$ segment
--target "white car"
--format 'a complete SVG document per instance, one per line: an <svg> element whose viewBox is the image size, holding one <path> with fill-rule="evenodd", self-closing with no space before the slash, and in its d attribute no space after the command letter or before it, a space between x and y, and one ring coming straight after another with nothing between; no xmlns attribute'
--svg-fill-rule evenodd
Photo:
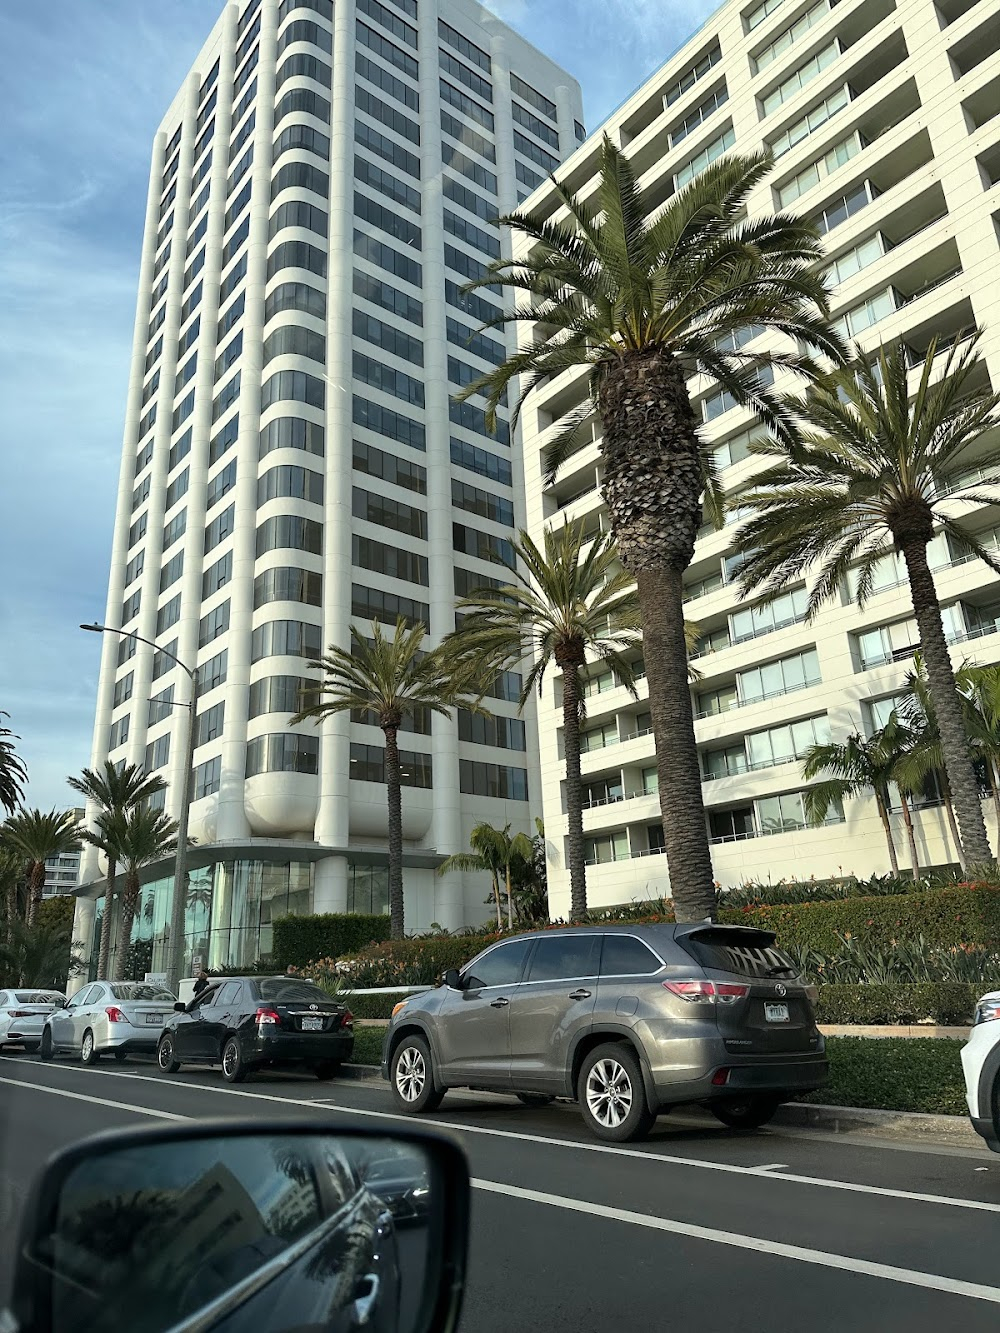
<svg viewBox="0 0 1000 1333"><path fill-rule="evenodd" d="M982 996L978 1002L969 1040L962 1049L961 1056L966 1085L966 1095L972 1126L993 1152L1000 1152L1000 1020L1000 991L993 991Z"/></svg>
<svg viewBox="0 0 1000 1333"><path fill-rule="evenodd" d="M20 988L0 991L0 1051L7 1044L19 1044L29 1053L38 1049L45 1017L66 1004L66 997L60 992L34 988Z"/></svg>
<svg viewBox="0 0 1000 1333"><path fill-rule="evenodd" d="M60 1053L77 1054L84 1064L93 1064L105 1053L112 1053L120 1061L130 1052L154 1053L166 1018L173 1013L176 996L158 984L142 982L98 981L82 988L63 1008L52 1011L45 1020L41 1035L40 1058L47 1060Z"/></svg>

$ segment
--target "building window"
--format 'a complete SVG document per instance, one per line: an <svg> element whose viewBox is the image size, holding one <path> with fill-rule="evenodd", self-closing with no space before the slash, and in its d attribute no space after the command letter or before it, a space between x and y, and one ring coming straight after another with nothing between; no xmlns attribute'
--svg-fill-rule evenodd
<svg viewBox="0 0 1000 1333"><path fill-rule="evenodd" d="M357 121L355 127L355 142L415 179L420 180L420 164L419 157L363 121ZM419 201L415 211L420 212Z"/></svg>
<svg viewBox="0 0 1000 1333"><path fill-rule="evenodd" d="M219 544L224 538L232 533L234 529L235 504L231 505L208 524L205 530L204 553L207 554Z"/></svg>
<svg viewBox="0 0 1000 1333"><path fill-rule="evenodd" d="M270 569L257 576L254 582L253 605L255 609L276 601L289 601L318 606L322 605L322 577L320 573L292 567L281 566Z"/></svg>
<svg viewBox="0 0 1000 1333"><path fill-rule="evenodd" d="M487 232L446 208L443 213L445 231L461 240L472 247L482 251L494 259L501 258L501 248L499 240L496 235Z"/></svg>
<svg viewBox="0 0 1000 1333"><path fill-rule="evenodd" d="M319 737L289 733L280 733L256 737L248 743L246 753L246 778L268 772L294 772L314 775L318 773Z"/></svg>
<svg viewBox="0 0 1000 1333"><path fill-rule="evenodd" d="M449 420L455 425L495 440L509 447L510 441L510 431L508 422L497 418L495 429L491 431L487 425L485 411L468 402L457 402L449 400Z"/></svg>
<svg viewBox="0 0 1000 1333"><path fill-rule="evenodd" d="M358 110L370 116L414 144L420 145L420 132L418 123L394 107L386 103L363 87L355 86L355 104Z"/></svg>
<svg viewBox="0 0 1000 1333"><path fill-rule="evenodd" d="M271 201L275 200L284 189L296 187L311 191L325 200L328 196L329 184L329 175L311 163L295 161L284 164L272 178L271 189Z"/></svg>
<svg viewBox="0 0 1000 1333"><path fill-rule="evenodd" d="M416 29L407 24L377 0L357 0L357 9L415 50L418 45ZM417 0L400 0L398 7L415 19L417 16Z"/></svg>
<svg viewBox="0 0 1000 1333"><path fill-rule="evenodd" d="M515 565L515 554L513 544L509 541L457 523L453 523L453 549L474 556L485 561L498 561L513 569Z"/></svg>
<svg viewBox="0 0 1000 1333"><path fill-rule="evenodd" d="M327 254L308 242L300 240L288 240L280 243L268 256L266 277L268 281L284 268L296 268L309 271L324 279L327 275Z"/></svg>
<svg viewBox="0 0 1000 1333"><path fill-rule="evenodd" d="M352 417L354 424L371 430L384 437L404 444L421 451L425 451L425 428L423 424L393 410L359 396L353 396Z"/></svg>
<svg viewBox="0 0 1000 1333"><path fill-rule="evenodd" d="M355 269L353 275L353 286L354 294L383 308L397 316L417 325L423 325L423 309L421 301L364 272Z"/></svg>
<svg viewBox="0 0 1000 1333"><path fill-rule="evenodd" d="M168 602L158 609L156 621L156 634L160 634L178 622L180 618L180 610L181 596L179 592Z"/></svg>
<svg viewBox="0 0 1000 1333"><path fill-rule="evenodd" d="M276 403L284 401L298 401L310 406L321 408L325 407L325 389L323 380L301 371L283 370L272 374L262 387L261 398L261 412Z"/></svg>
<svg viewBox="0 0 1000 1333"><path fill-rule="evenodd" d="M822 680L816 649L809 650L737 674L738 698L743 705L779 696L815 685Z"/></svg>
<svg viewBox="0 0 1000 1333"><path fill-rule="evenodd" d="M512 466L510 462L474 445L452 438L450 444L452 463L508 487L512 485Z"/></svg>
<svg viewBox="0 0 1000 1333"><path fill-rule="evenodd" d="M160 693L149 699L147 713L147 726L152 726L170 718L174 697L174 686L172 685Z"/></svg>
<svg viewBox="0 0 1000 1333"><path fill-rule="evenodd" d="M511 800L528 801L527 770L519 768L460 759L460 789L462 793Z"/></svg>
<svg viewBox="0 0 1000 1333"><path fill-rule="evenodd" d="M319 522L294 515L277 515L266 520L258 526L256 536L256 553L257 558L269 551L279 549L292 549L306 551L318 555L322 554L323 527Z"/></svg>
<svg viewBox="0 0 1000 1333"><path fill-rule="evenodd" d="M464 709L458 709L458 729L459 739L467 742L521 751L526 751L525 725L521 720L497 715L489 717L472 713Z"/></svg>
<svg viewBox="0 0 1000 1333"><path fill-rule="evenodd" d="M122 638L119 642L117 656L117 665L121 666L125 661L130 659L136 655L137 647L137 640L131 635Z"/></svg>
<svg viewBox="0 0 1000 1333"><path fill-rule="evenodd" d="M731 125L720 135L680 168L674 175L675 190L680 190L692 180L711 163L735 146L735 133Z"/></svg>
<svg viewBox="0 0 1000 1333"><path fill-rule="evenodd" d="M220 790L221 782L221 755L215 757L199 765L194 768L193 799L199 800L216 793Z"/></svg>
<svg viewBox="0 0 1000 1333"><path fill-rule="evenodd" d="M214 424L233 404L237 400L240 390L241 372L238 371L217 396L213 402L211 419Z"/></svg>
<svg viewBox="0 0 1000 1333"><path fill-rule="evenodd" d="M159 581L159 592L163 592L182 576L184 564L184 553L182 549L169 559L166 564L161 567Z"/></svg>
<svg viewBox="0 0 1000 1333"><path fill-rule="evenodd" d="M863 145L859 134L855 131L847 138L830 149L822 156L805 167L790 180L778 188L777 193L780 206L785 208L859 153Z"/></svg>
<svg viewBox="0 0 1000 1333"><path fill-rule="evenodd" d="M361 21L357 19L356 24L357 41L415 81L418 77L419 71L418 61ZM415 102L413 110L418 108ZM411 44L416 47L416 41Z"/></svg>
<svg viewBox="0 0 1000 1333"><path fill-rule="evenodd" d="M224 556L203 573L202 582L202 600L206 599L226 585L231 580L233 555L232 551L228 551Z"/></svg>
<svg viewBox="0 0 1000 1333"><path fill-rule="evenodd" d="M126 743L128 739L130 719L128 713L112 723L109 734L109 750L113 751Z"/></svg>
<svg viewBox="0 0 1000 1333"><path fill-rule="evenodd" d="M297 418L278 418L269 422L261 431L258 455L261 459L275 449L288 448L301 450L322 457L324 453L324 428L316 423Z"/></svg>
<svg viewBox="0 0 1000 1333"><path fill-rule="evenodd" d="M355 57L355 68L358 76L378 87L414 111L419 111L419 93L404 82L366 57L362 52L358 51ZM365 27L359 24L359 28Z"/></svg>
<svg viewBox="0 0 1000 1333"><path fill-rule="evenodd" d="M153 680L158 679L176 666L174 659L179 641L175 638L161 651L154 652L151 674Z"/></svg>
<svg viewBox="0 0 1000 1333"><path fill-rule="evenodd" d="M354 254L394 275L417 286L422 283L422 267L418 262L362 231L355 230L353 241ZM409 241L400 232L411 228L412 224L382 208L379 204L360 195L355 195L355 215L362 217L408 244L419 245L419 240ZM419 238L419 228L414 228L416 232Z"/></svg>
<svg viewBox="0 0 1000 1333"><path fill-rule="evenodd" d="M199 683L202 691L207 691L225 683L227 676L228 650L224 649L201 665L198 669Z"/></svg>
<svg viewBox="0 0 1000 1333"><path fill-rule="evenodd" d="M557 105L517 75L511 72L510 79L512 92L518 97L529 104L555 124L557 123Z"/></svg>
<svg viewBox="0 0 1000 1333"><path fill-rule="evenodd" d="M220 701L198 714L196 721L195 743L196 747L221 736L223 730L225 705L224 701Z"/></svg>
<svg viewBox="0 0 1000 1333"><path fill-rule="evenodd" d="M383 747L351 742L350 749L350 780L385 783L385 751ZM400 749L399 756L401 786L428 788L433 788L432 758L430 754Z"/></svg>
<svg viewBox="0 0 1000 1333"><path fill-rule="evenodd" d="M424 511L399 501L354 486L352 494L352 513L356 518L409 534L422 540L427 538L427 515Z"/></svg>
<svg viewBox="0 0 1000 1333"><path fill-rule="evenodd" d="M284 620L267 622L253 631L251 643L251 661L256 662L270 656L295 656L316 657L321 653L322 633L320 626L299 621Z"/></svg>
<svg viewBox="0 0 1000 1333"><path fill-rule="evenodd" d="M439 79L439 88L441 99L493 134L495 126L494 117L492 113L473 98L462 92L444 79Z"/></svg>
<svg viewBox="0 0 1000 1333"><path fill-rule="evenodd" d="M144 551L141 551L127 563L125 571L124 583L127 588L142 573L144 565Z"/></svg>
<svg viewBox="0 0 1000 1333"><path fill-rule="evenodd" d="M318 682L302 677L283 675L262 678L251 683L249 695L249 715L251 719L268 713L297 713L309 702L310 692L314 697Z"/></svg>
<svg viewBox="0 0 1000 1333"><path fill-rule="evenodd" d="M498 214L498 206L495 199L486 199L459 182L445 176L442 180L442 189L444 197L466 209L486 221L496 223ZM481 271L482 265L468 257L462 256L461 261L449 265L459 271L465 271L463 266L470 267L478 264Z"/></svg>
<svg viewBox="0 0 1000 1333"><path fill-rule="evenodd" d="M475 152L491 163L496 164L496 150L493 143L443 108L440 113L441 130L453 138L465 148Z"/></svg>
<svg viewBox="0 0 1000 1333"><path fill-rule="evenodd" d="M422 381L390 366L384 364L358 351L354 351L352 359L354 377L361 382L398 398L415 406L424 407L424 386Z"/></svg>
<svg viewBox="0 0 1000 1333"><path fill-rule="evenodd" d="M209 482L206 494L206 506L209 510L234 488L236 479L236 460L234 459L218 472Z"/></svg>
<svg viewBox="0 0 1000 1333"><path fill-rule="evenodd" d="M716 42L705 55L682 75L668 88L664 95L664 104L668 106L685 94L695 83L706 75L722 58L721 46Z"/></svg>
<svg viewBox="0 0 1000 1333"><path fill-rule="evenodd" d="M427 557L354 534L352 538L352 563L357 567L385 574L392 577L424 586L429 586L429 565Z"/></svg>
<svg viewBox="0 0 1000 1333"><path fill-rule="evenodd" d="M487 52L473 43L466 37L439 18L438 23L438 34L440 39L455 49L466 59L488 73L491 73L491 60ZM512 80L517 77L512 75Z"/></svg>
<svg viewBox="0 0 1000 1333"><path fill-rule="evenodd" d="M237 414L230 419L210 442L209 455L209 466L213 466L228 450L237 441L239 426L239 415Z"/></svg>
<svg viewBox="0 0 1000 1333"><path fill-rule="evenodd" d="M201 618L199 625L199 647L203 647L228 630L230 621L230 600L226 600L214 608Z"/></svg>
<svg viewBox="0 0 1000 1333"><path fill-rule="evenodd" d="M288 282L281 285L268 296L265 306L265 322L269 321L277 314L283 311L293 310L311 315L321 320L325 320L327 307L326 298L322 292L304 283Z"/></svg>
<svg viewBox="0 0 1000 1333"><path fill-rule="evenodd" d="M113 706L116 707L127 701L132 697L133 687L134 673L130 671L122 677L116 680L114 688L113 701Z"/></svg>
<svg viewBox="0 0 1000 1333"><path fill-rule="evenodd" d="M408 333L361 310L355 309L352 318L352 331L355 336L373 344L393 355L397 356L419 366L423 366L423 347L420 341Z"/></svg>
<svg viewBox="0 0 1000 1333"><path fill-rule="evenodd" d="M169 759L170 747L170 735L168 731L145 747L144 763L143 767L148 774L166 765Z"/></svg>
<svg viewBox="0 0 1000 1333"><path fill-rule="evenodd" d="M420 494L427 494L427 472L425 467L407 459L401 459L374 446L354 441L353 450L353 466L355 470L405 488Z"/></svg>
<svg viewBox="0 0 1000 1333"><path fill-rule="evenodd" d="M286 115L297 112L311 115L329 124L331 107L330 101L313 90L304 88L295 88L285 93L279 100L275 109L274 123L275 127Z"/></svg>
<svg viewBox="0 0 1000 1333"><path fill-rule="evenodd" d="M429 605L414 599L354 583L352 587L352 616L392 625L401 617L410 628L420 623L429 628Z"/></svg>
<svg viewBox="0 0 1000 1333"><path fill-rule="evenodd" d="M452 483L452 503L456 507L512 528L514 527L514 514L512 501L453 478Z"/></svg>
<svg viewBox="0 0 1000 1333"><path fill-rule="evenodd" d="M277 91L289 78L302 76L313 79L325 89L329 90L332 86L332 70L330 64L309 53L295 52L286 58L281 64L276 76L275 87Z"/></svg>
<svg viewBox="0 0 1000 1333"><path fill-rule="evenodd" d="M308 42L328 54L332 51L332 32L310 20L300 19L292 22L284 29L277 45L278 57L290 45L296 42Z"/></svg>

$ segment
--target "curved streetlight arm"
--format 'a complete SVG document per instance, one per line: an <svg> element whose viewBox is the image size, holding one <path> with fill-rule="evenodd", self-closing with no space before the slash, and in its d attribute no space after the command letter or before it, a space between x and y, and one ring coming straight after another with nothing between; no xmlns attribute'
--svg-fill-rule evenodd
<svg viewBox="0 0 1000 1333"><path fill-rule="evenodd" d="M184 955L184 931L187 888L187 863L189 812L193 797L197 707L199 688L198 670L187 665L173 653L134 631L128 631L95 623L79 625L81 629L97 633L109 633L143 642L173 661L187 673L191 682L184 776L177 820L177 849L175 855L175 872L170 918L170 934L167 965L167 989L177 996Z"/></svg>

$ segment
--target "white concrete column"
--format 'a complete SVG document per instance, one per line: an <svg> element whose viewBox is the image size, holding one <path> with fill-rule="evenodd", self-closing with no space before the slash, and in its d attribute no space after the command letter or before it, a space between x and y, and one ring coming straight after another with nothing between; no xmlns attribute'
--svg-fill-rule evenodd
<svg viewBox="0 0 1000 1333"><path fill-rule="evenodd" d="M314 884L313 913L344 913L347 906L348 862L345 856L328 856L314 864Z"/></svg>
<svg viewBox="0 0 1000 1333"><path fill-rule="evenodd" d="M323 647L350 647L351 592L352 388L353 159L355 15L353 4L337 4L334 16L328 263L324 532L323 557ZM349 754L350 724L348 713L339 713L321 723L319 801L315 827L315 840L326 846L346 847L349 838L350 810ZM342 875L346 903L346 860L339 870L331 859L317 863L316 897L326 894L327 875Z"/></svg>
<svg viewBox="0 0 1000 1333"><path fill-rule="evenodd" d="M228 672L225 690L226 713L216 837L221 841L245 838L250 832L244 803L256 521L256 508L262 365L262 345L270 205L276 52L277 4L264 4L261 9L255 131L252 137L254 156L250 176L252 181L243 324L239 432L236 447L235 528L233 546L233 570L229 633L223 639L228 648Z"/></svg>

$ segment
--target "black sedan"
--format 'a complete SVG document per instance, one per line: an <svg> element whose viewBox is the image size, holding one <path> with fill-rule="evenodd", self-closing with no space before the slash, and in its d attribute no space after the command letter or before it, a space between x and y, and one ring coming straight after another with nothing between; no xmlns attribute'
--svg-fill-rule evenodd
<svg viewBox="0 0 1000 1333"><path fill-rule="evenodd" d="M257 1068L306 1067L322 1080L332 1078L353 1052L353 1017L349 1010L312 982L292 976L221 978L185 1005L179 1002L165 1024L157 1046L157 1063L162 1073L174 1073L184 1064L221 1064L226 1081L239 1083Z"/></svg>

